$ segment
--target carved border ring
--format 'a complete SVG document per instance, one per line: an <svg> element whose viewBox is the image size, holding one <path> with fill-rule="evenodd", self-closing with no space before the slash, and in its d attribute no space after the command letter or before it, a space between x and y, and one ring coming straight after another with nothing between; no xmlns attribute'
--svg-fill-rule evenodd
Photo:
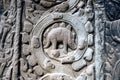
<svg viewBox="0 0 120 80"><path fill-rule="evenodd" d="M80 59L81 59L84 54L85 50L86 52L87 47L87 43L86 38L87 40L87 34L85 30L84 24L78 19L79 18L69 14L56 13L52 13L50 14L49 14L43 17L38 22L35 26L31 34L31 39L33 36L37 36L39 39L41 43L40 42L41 46L40 47L36 49L32 48L33 53L36 52L35 54L37 59L38 59L38 62L41 62L42 61L40 57L42 56L43 57L47 56L47 57L49 56L45 54L43 49L42 40L42 35L45 29L51 24L55 22L62 21L66 22L72 25L77 35L78 41L77 50L76 48L75 54L71 55L75 57L75 58L72 62L76 61ZM53 16L56 16L54 15L59 15L61 16L62 14L62 18L60 20L59 18L56 20L55 21ZM81 49L80 48L81 45L85 45L85 48L83 50ZM63 62L61 61L61 63L65 63Z"/></svg>

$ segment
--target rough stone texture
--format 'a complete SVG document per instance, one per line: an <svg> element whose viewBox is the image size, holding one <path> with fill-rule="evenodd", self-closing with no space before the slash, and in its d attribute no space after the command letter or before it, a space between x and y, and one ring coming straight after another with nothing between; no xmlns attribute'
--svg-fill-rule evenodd
<svg viewBox="0 0 120 80"><path fill-rule="evenodd" d="M0 3L0 16L2 14L3 10L3 1L1 0Z"/></svg>
<svg viewBox="0 0 120 80"><path fill-rule="evenodd" d="M76 0L75 1L71 0L68 1L64 0L24 0L26 1L21 0L15 1L17 0L12 0L10 1L10 5L7 5L8 1L4 0L6 1L3 1L3 7L4 9L9 8L2 14L1 19L0 41L1 46L0 49L1 51L0 56L0 68L0 78L6 80L61 80L77 80L84 77L80 76L84 73L85 73L84 78L85 76L87 80L94 80L94 73L95 75L94 69L95 65L94 64L91 68L90 66L95 63L94 62L94 56L93 52L94 52L92 48L94 48L94 26L93 21L94 23L93 16L90 15L94 15L92 1L90 0L86 1L82 1ZM87 70L86 72L86 68L89 68L90 67L89 71ZM83 22L82 18L86 18ZM2 7L2 2L1 5ZM9 6L10 8L7 7Z"/></svg>
<svg viewBox="0 0 120 80"><path fill-rule="evenodd" d="M105 30L104 37L105 37L104 41L105 47L104 45L105 50L104 48L105 54L103 55L104 57L104 67L105 65L104 70L105 80L118 80L120 79L119 74L120 74L119 67L120 67L119 64L120 55L119 54L120 50L119 47L120 49L119 38L120 40L119 36L119 32L120 28L119 30L120 20L119 21L120 17L120 9L119 11L120 7L120 0L106 0L104 4L105 5L105 9L104 11L106 15L106 19L104 21L105 25L104 26L104 32Z"/></svg>
<svg viewBox="0 0 120 80"><path fill-rule="evenodd" d="M120 70L119 71L120 63L120 37L119 33L120 27L119 29L120 23L120 0L63 0L0 0L0 80L119 80Z"/></svg>

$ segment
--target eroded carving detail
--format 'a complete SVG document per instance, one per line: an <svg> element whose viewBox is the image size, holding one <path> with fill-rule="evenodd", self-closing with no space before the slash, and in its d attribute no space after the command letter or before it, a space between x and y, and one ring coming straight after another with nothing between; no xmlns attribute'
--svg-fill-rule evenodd
<svg viewBox="0 0 120 80"><path fill-rule="evenodd" d="M106 21L106 36L105 34L106 38L105 38L106 42L105 44L106 46L106 50L105 50L107 53L106 57L109 57L105 60L107 60L105 63L105 68L107 72L106 73L106 79L109 80L107 79L115 80L119 80L119 78L116 73L120 74L119 73L119 71L116 71L116 70L119 65L118 66L119 62L119 34L118 36L119 32L119 25L120 21L118 20L114 20L116 21L113 21L109 22L111 21ZM107 37L109 40L106 39Z"/></svg>
<svg viewBox="0 0 120 80"><path fill-rule="evenodd" d="M14 0L10 0L11 2L10 6L12 7L6 11L5 11L1 17L0 30L0 79L7 80L18 80L16 79L23 80L94 80L94 66L95 68L94 59L94 27L93 22L94 24L93 1L91 0L37 0L17 0L19 1Z"/></svg>
<svg viewBox="0 0 120 80"><path fill-rule="evenodd" d="M60 80L63 78L56 78L57 76L52 78L52 77L50 78L50 75L53 76L51 75L55 76L54 74L59 74L59 72L57 73L55 72L59 70L61 75L58 76L61 76L64 74L67 74L74 78L70 79L72 80L77 79L77 77L73 77L74 72L76 72L76 75L78 75L80 70L84 69L83 68L88 66L87 62L88 63L91 62L93 59L93 50L92 48L88 48L88 46L92 46L93 45L92 38L93 38L92 31L88 32L86 31L85 29L85 25L81 23L80 22L79 27L76 25L69 19L72 15L70 17L68 13L67 15L69 18L67 18L66 18L64 14L62 14L63 18L53 19L53 16L59 15L61 14L57 13L51 13L53 14L48 15L43 21L48 18L51 18L50 21L46 22L47 24L48 25L44 25L43 23L39 22L36 26L34 30L37 30L38 32L39 33L33 32L32 34L34 38L36 35L39 40L38 44L39 43L42 43L42 45L38 48L31 47L33 48L33 51L38 51L34 53L37 59L38 63L44 70L48 72L53 72L47 76L49 74L47 74L43 76L45 79L56 79ZM59 69L59 66L61 66L65 68L66 66L65 67L66 63L70 68L69 68L65 71L63 71L63 69L61 74L61 69ZM41 30L39 26L41 25L43 24L43 28ZM89 79L92 80L95 78L93 77ZM93 74L94 72L94 71L90 73ZM87 35L87 33L91 34L89 35ZM43 56L41 58L41 55L45 55ZM45 80L42 78L39 79L41 80L41 79ZM82 33L79 31L83 31ZM32 43L31 46L33 45ZM49 15L53 15L51 16ZM33 41L32 39L31 41ZM44 60L43 58L44 56ZM72 72L73 70L73 74ZM85 76L87 76L86 74ZM65 80L67 80L66 78ZM55 21L57 22L54 22ZM44 62L41 62L42 61Z"/></svg>
<svg viewBox="0 0 120 80"><path fill-rule="evenodd" d="M64 27L68 27L64 25L67 25L64 23L59 23L61 24L56 23L55 24L57 25L57 24L60 26L56 26L53 24L53 25L52 29L48 32L47 36L43 36L46 37L46 43L44 47L45 48L49 48L51 43L52 48L50 49L56 51L54 50L58 50L58 52L61 52L57 49L60 49L60 47L63 47L63 53L68 53L68 46L73 50L75 50L77 47L76 43L74 42L75 40L74 41L75 37L74 38L75 34L76 33L71 33L73 32L68 29Z"/></svg>

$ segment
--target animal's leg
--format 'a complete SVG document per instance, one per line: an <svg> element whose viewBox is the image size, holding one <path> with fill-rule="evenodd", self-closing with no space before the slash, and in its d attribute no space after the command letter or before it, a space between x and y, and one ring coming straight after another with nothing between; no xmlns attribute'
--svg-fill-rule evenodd
<svg viewBox="0 0 120 80"><path fill-rule="evenodd" d="M50 42L49 38L47 38L47 42L45 46L44 47L44 48L48 48L50 44Z"/></svg>
<svg viewBox="0 0 120 80"><path fill-rule="evenodd" d="M64 39L63 44L64 48L63 46L63 51L66 55L67 53L67 41L65 40Z"/></svg>
<svg viewBox="0 0 120 80"><path fill-rule="evenodd" d="M57 45L57 40L56 39L52 39L52 49L56 49Z"/></svg>

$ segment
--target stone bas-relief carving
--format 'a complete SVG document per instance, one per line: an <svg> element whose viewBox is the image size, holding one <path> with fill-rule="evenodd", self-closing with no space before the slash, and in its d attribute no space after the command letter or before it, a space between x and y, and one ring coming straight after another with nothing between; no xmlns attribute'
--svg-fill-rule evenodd
<svg viewBox="0 0 120 80"><path fill-rule="evenodd" d="M97 32L98 33L97 38L101 38L99 41L101 42L97 43L100 45L99 48L102 48L100 49L96 49L100 51L102 52L100 52L98 57L102 60L100 64L96 64L102 67L99 67L104 70L100 70L98 71L99 73L97 74L101 73L99 78L96 79L99 80L120 80L119 73L120 75L119 66L119 61L120 63L119 58L120 58L119 55L119 27L120 22L119 17L120 19L119 14L120 5L119 7L120 1L118 0L107 0L103 2L102 1L98 1L97 7L98 5L96 13L100 15L97 16L96 14L97 17L96 18L100 21L96 21L96 25L99 27ZM101 74L103 73L104 75ZM99 39L95 39L97 40ZM97 44L97 48L98 46ZM100 62L100 59L99 60ZM97 70L97 67L96 68ZM100 78L101 77L103 78Z"/></svg>
<svg viewBox="0 0 120 80"><path fill-rule="evenodd" d="M71 31L65 28L64 27L65 24L63 23L64 24L61 23L60 27L54 28L49 32L48 31L48 35L46 37L46 42L47 42L45 46L44 47L44 48L48 48L50 44L51 41L52 45L52 49L56 49L57 48L57 44L58 42L62 42L64 46L63 47L64 51L67 52L67 46L68 44L70 48L75 49L76 49L76 43L75 45L73 34L70 32ZM63 26L62 27L62 25L63 25Z"/></svg>
<svg viewBox="0 0 120 80"><path fill-rule="evenodd" d="M112 40L110 41L106 40L106 43L105 44L107 48L105 49L107 53L107 55L105 55L109 58L106 59L105 66L106 71L109 71L107 72L106 72L106 76L108 80L110 78L112 80L119 80L120 79L118 75L119 73L119 69L118 71L119 67L118 69L119 65L119 34L118 36L119 32L119 25L120 21L118 20L114 20L116 21L110 21L112 22L108 21L106 23L106 31L107 29L106 35L106 39L108 36L109 40ZM112 34L109 33L110 31L111 33ZM113 41L112 42L112 43L109 42ZM117 32L112 32L115 31Z"/></svg>
<svg viewBox="0 0 120 80"><path fill-rule="evenodd" d="M119 11L120 7L119 4L120 6L120 1L118 0L106 0L105 3L105 12L107 16L107 19L108 17L110 21L112 21L120 19L120 14L119 16L120 11L119 13L120 9ZM109 3L111 4L108 4Z"/></svg>
<svg viewBox="0 0 120 80"><path fill-rule="evenodd" d="M44 20L43 18L41 23L41 21L38 22L33 31L31 37L35 38L34 37L36 36L37 37L36 40L38 39L38 44L41 44L41 46L36 48L32 45L35 45L33 44L35 40L33 42L33 38L31 41L31 46L35 56L36 56L38 63L45 71L55 73L57 74L56 71L61 74L63 73L68 75L74 78L75 79L74 75L73 74L79 75L79 71L85 67L87 66L87 61L88 63L91 62L93 59L93 50L92 48L88 48L88 36L83 23L78 23L79 25L79 27L76 25L75 24L76 21L77 23L80 19L70 14L56 13L55 12L53 17L52 15L54 14L52 13L44 17ZM67 63L68 67L72 67L67 69L65 66ZM42 25L43 26L42 29L38 26ZM44 23L45 22L49 25L44 25ZM58 67L63 67L62 70ZM62 17L58 18L58 17L62 15ZM73 20L70 20L70 18L73 18ZM49 19L47 22L46 19ZM73 73L73 71L75 72L77 73ZM57 22L53 22L56 21L57 19ZM79 40L80 42L80 43L78 42ZM74 25L75 25L75 26L71 26ZM41 56L42 55L44 56ZM44 62L41 62L42 61ZM79 65L80 64L82 65Z"/></svg>
<svg viewBox="0 0 120 80"><path fill-rule="evenodd" d="M81 0L24 0L26 1L21 0L15 1L17 0L11 0L10 7L10 8L3 13L1 17L0 26L0 60L0 79L3 80L18 80L16 79L23 80L94 80L95 78L95 69L94 40L94 15L93 8L94 8L92 0L85 0L87 1Z"/></svg>
<svg viewBox="0 0 120 80"><path fill-rule="evenodd" d="M75 40L75 31L73 34L71 30L69 30L70 27L71 29L71 26L70 25L66 25L66 24L62 22L63 23L54 23L52 26L54 27L50 27L51 29L50 28L48 32L48 29L46 33L45 31L44 37L47 39L43 41L45 42L46 40L46 44L44 46L45 49L47 49L47 53L50 52L54 54L52 55L60 55L60 53L62 53L67 54L68 52L68 47L69 47L73 50L75 50L77 47L77 43L76 45L74 38ZM62 50L59 50L62 46L63 48L62 52L59 52ZM49 51L49 49L46 48L48 48L51 47ZM68 27L68 30L67 28Z"/></svg>

